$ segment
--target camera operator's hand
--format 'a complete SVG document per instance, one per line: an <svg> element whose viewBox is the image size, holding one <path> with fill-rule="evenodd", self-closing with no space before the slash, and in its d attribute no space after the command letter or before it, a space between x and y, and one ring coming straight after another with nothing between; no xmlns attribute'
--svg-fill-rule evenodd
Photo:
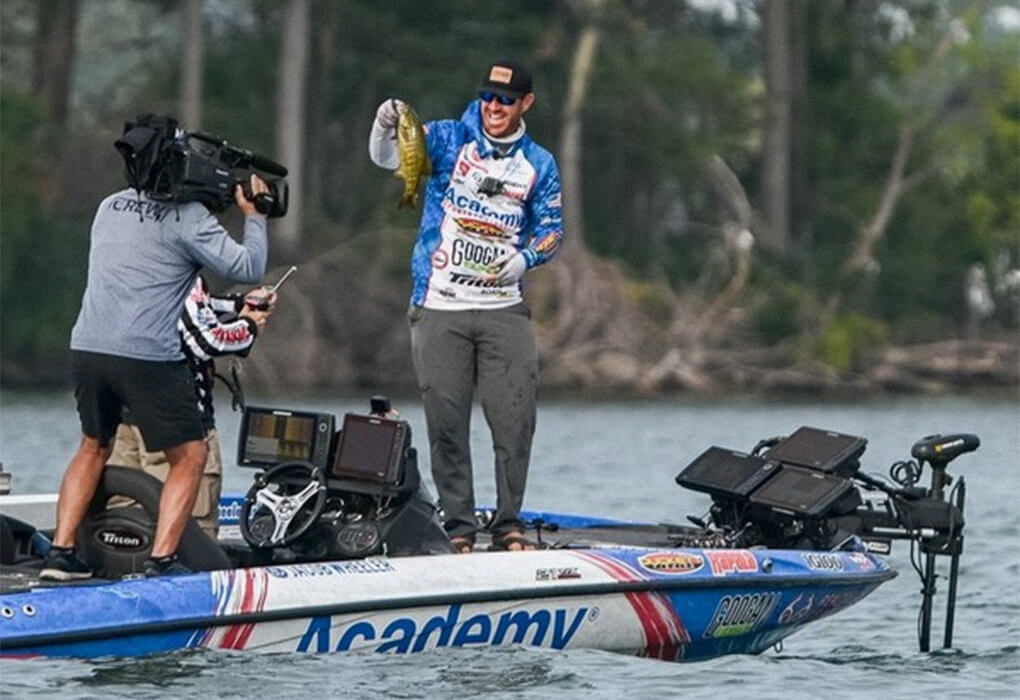
<svg viewBox="0 0 1020 700"><path fill-rule="evenodd" d="M387 129L391 129L396 127L399 119L400 112L404 110L406 106L404 102L395 98L389 98L382 103L377 110L376 120L380 126Z"/></svg>
<svg viewBox="0 0 1020 700"><path fill-rule="evenodd" d="M248 199L245 194L244 189L240 184L236 185L234 191L235 201L242 212L245 216L250 216L258 213L254 200L261 194L269 194L269 187L263 179L253 173L250 176L250 181L249 186L252 193L252 198Z"/></svg>

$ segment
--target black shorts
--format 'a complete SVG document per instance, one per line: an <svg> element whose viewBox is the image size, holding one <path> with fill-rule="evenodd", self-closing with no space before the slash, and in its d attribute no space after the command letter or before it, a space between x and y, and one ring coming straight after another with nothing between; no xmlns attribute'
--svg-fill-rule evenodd
<svg viewBox="0 0 1020 700"><path fill-rule="evenodd" d="M160 451L194 440L204 440L204 434L194 381L185 361L157 362L82 351L72 351L72 373L75 395L83 434L96 439L104 446L109 445L121 420L123 407L128 407L143 436L146 448L151 451Z"/></svg>

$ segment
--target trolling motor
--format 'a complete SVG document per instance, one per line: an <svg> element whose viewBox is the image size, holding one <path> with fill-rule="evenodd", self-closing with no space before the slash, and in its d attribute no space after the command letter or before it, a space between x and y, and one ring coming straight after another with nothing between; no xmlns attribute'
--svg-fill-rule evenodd
<svg viewBox="0 0 1020 700"><path fill-rule="evenodd" d="M954 481L947 471L948 464L958 456L976 450L980 445L980 439L975 434L927 435L912 446L911 455L918 462L902 462L892 465L890 477L903 487L890 494L900 528L872 526L871 531L895 539L909 539L912 543L912 561L922 581L922 606L920 614L919 643L921 652L929 652L933 602L936 591L936 556L950 557L949 583L943 647L951 649L959 571L959 561L963 548L965 524L963 514L966 491L965 480L961 477L947 497L946 490ZM932 471L930 488L926 490L914 486L920 477L924 461L928 463ZM922 567L913 557L913 543L918 544L924 559Z"/></svg>
<svg viewBox="0 0 1020 700"><path fill-rule="evenodd" d="M896 462L890 468L890 483L861 472L859 459L868 443L864 438L803 426L790 435L761 440L749 454L713 445L675 477L680 486L712 495L713 502L707 518L689 518L699 529L676 540L679 546L712 547L765 547L784 549L834 550L856 540L872 553L888 555L894 539L911 541L911 562L922 581L919 639L920 651L929 652L937 557L950 557L949 584L943 648L951 648L959 572L959 559L963 549L965 483L962 476L947 495L946 490L954 481L946 469L954 458L977 449L981 440L974 434L930 435L916 442L911 449L912 460ZM918 486L926 462L932 470L931 487Z"/></svg>

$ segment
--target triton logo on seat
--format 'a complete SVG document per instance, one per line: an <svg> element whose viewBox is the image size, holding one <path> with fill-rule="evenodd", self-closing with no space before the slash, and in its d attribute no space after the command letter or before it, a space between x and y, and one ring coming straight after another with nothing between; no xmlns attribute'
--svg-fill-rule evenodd
<svg viewBox="0 0 1020 700"><path fill-rule="evenodd" d="M148 544L142 537L124 530L110 529L105 529L97 532L95 536L101 544L110 546L116 549L125 549L134 550L143 548Z"/></svg>
<svg viewBox="0 0 1020 700"><path fill-rule="evenodd" d="M298 644L297 651L323 653L375 646L375 651L382 653L412 653L431 648L477 645L524 644L561 649L566 647L589 615L589 607L581 607L574 611L566 609L547 609L510 611L495 615L479 613L460 621L461 604L452 604L444 613L427 618L423 615L397 617L380 630L376 624L368 620L361 620L333 628L330 615L313 617Z"/></svg>

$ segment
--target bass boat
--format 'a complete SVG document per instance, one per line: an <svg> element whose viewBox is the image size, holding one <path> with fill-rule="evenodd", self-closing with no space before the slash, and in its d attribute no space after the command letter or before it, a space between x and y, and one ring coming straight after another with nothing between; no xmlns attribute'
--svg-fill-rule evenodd
<svg viewBox="0 0 1020 700"><path fill-rule="evenodd" d="M109 465L77 538L78 548L97 577L73 583L49 583L37 578L52 535L55 496L0 495L0 655L9 657L63 656L76 657L137 656L193 648L286 652L376 652L406 655L438 648L517 645L558 649L592 648L678 661L766 651L806 625L855 604L897 574L884 559L894 539L909 541L923 584L919 640L922 651L929 650L937 557L950 559L944 646L950 648L963 532L964 480L953 481L946 468L955 457L978 448L978 437L968 434L926 436L912 445L911 459L893 464L888 480L867 475L859 467L866 439L805 425L789 435L759 441L749 453L713 445L676 475L677 484L710 497L709 515L681 524L644 523L549 512L523 512L537 549L523 552L488 551L483 538L473 553L456 555L442 526L441 515L421 480L408 423L392 417L385 400L375 397L370 412L345 416L250 406L244 409L238 443L237 465L253 469L252 485L244 496L225 496L220 505L221 535L215 542L189 521L178 554L193 574L146 578L139 573L151 547L161 483L138 470ZM482 534L493 513L483 508L476 513ZM930 487L919 485L926 465L931 473Z"/></svg>

